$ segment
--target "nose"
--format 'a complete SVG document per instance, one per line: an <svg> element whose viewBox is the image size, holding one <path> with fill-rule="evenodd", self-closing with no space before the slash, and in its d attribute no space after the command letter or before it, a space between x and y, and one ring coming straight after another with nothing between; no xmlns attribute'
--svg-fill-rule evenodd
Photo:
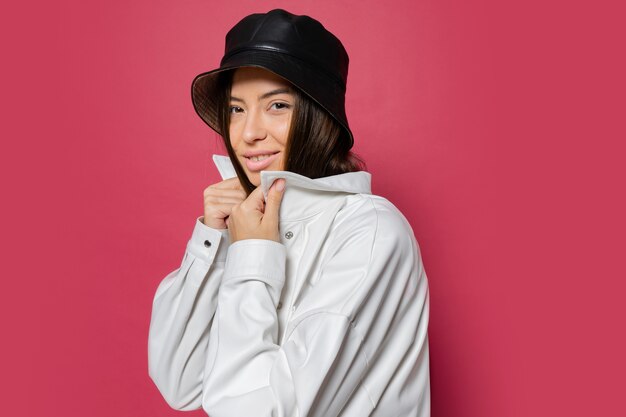
<svg viewBox="0 0 626 417"><path fill-rule="evenodd" d="M264 124L261 112L256 110L249 110L246 118L242 134L243 140L248 143L252 143L256 141L265 139L267 135L267 131Z"/></svg>

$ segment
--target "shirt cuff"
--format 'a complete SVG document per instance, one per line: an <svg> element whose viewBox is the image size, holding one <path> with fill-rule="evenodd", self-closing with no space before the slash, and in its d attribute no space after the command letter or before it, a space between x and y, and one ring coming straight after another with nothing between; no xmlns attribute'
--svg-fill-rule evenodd
<svg viewBox="0 0 626 417"><path fill-rule="evenodd" d="M283 244L271 240L259 239L245 239L233 243L228 249L228 254L224 271L223 282L234 278L245 277L256 277L264 281L273 281L274 284L283 284L285 277L286 255L286 249Z"/></svg>
<svg viewBox="0 0 626 417"><path fill-rule="evenodd" d="M228 229L214 229L205 225L201 215L196 221L192 236L187 245L187 251L197 258L202 260L209 264L213 262L225 262L229 244L229 236Z"/></svg>

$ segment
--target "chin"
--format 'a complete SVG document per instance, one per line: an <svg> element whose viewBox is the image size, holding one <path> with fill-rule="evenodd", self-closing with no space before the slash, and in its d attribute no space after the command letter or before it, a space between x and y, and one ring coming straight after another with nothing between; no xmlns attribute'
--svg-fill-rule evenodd
<svg viewBox="0 0 626 417"><path fill-rule="evenodd" d="M260 173L246 173L249 181L256 187L258 187L259 186L261 181L260 178Z"/></svg>

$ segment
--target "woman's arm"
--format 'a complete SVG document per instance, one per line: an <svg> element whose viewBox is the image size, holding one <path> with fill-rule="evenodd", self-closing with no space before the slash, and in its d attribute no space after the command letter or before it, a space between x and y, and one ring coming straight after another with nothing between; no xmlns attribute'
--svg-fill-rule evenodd
<svg viewBox="0 0 626 417"><path fill-rule="evenodd" d="M379 356L383 346L394 349L388 364L390 370L414 368L414 364L402 362L426 349L427 285L418 251L408 225L395 215L372 210L369 217L346 222L334 240L329 258L325 260L315 283L301 302L289 323L285 340L278 345L277 307L285 277L285 249L281 243L265 240L241 240L230 246L220 291L218 307L211 333L202 406L211 417L250 416L321 416L330 417L338 415L359 387L363 410L373 409L386 385L394 376L386 376L382 386L372 384L370 393L360 383ZM399 407L414 407L415 397ZM410 394L416 391L411 382Z"/></svg>
<svg viewBox="0 0 626 417"><path fill-rule="evenodd" d="M216 307L218 292L229 242L228 219L234 206L242 202L246 196L237 178L231 178L208 186L203 192L204 208L204 216L198 219L180 268L170 274L161 282L154 299L149 338L149 373L169 405L176 409L186 410L199 408L201 404L203 370L205 363L209 332Z"/></svg>
<svg viewBox="0 0 626 417"><path fill-rule="evenodd" d="M170 406L182 410L196 409L201 407L202 382L210 327L217 304L217 294L223 271L228 244L228 230L216 230L204 225L202 217L197 220L180 268L169 274L160 284L155 295L150 326L148 350L149 374Z"/></svg>

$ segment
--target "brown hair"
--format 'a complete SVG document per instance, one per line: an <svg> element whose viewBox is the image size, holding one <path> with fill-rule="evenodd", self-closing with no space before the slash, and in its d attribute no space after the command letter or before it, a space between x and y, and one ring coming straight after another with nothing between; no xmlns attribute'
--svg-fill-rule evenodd
<svg viewBox="0 0 626 417"><path fill-rule="evenodd" d="M362 170L366 166L361 159L350 150L348 132L325 110L308 96L297 88L292 86L295 96L295 100L286 150L285 170L312 178L317 178ZM233 71L226 71L218 74L217 85L218 102L217 117L218 127L240 182L248 194L254 190L255 186L251 183L236 156L230 142L229 132L230 114L229 110Z"/></svg>

